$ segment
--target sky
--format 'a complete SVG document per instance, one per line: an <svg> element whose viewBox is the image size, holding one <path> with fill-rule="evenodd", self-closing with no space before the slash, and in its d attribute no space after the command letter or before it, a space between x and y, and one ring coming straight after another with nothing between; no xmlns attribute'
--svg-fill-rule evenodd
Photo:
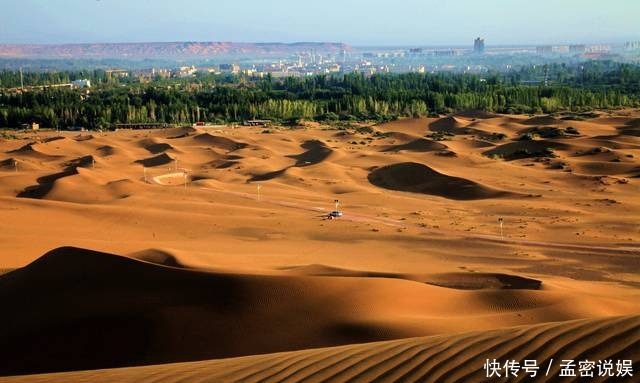
<svg viewBox="0 0 640 383"><path fill-rule="evenodd" d="M65 43L196 41L281 42L316 41L344 42L354 46L400 45L407 46L469 45L476 36L483 36L487 45L572 43L616 43L640 39L640 0L383 0L233 0L2 0L0 18L0 44L42 43L50 44Z"/></svg>

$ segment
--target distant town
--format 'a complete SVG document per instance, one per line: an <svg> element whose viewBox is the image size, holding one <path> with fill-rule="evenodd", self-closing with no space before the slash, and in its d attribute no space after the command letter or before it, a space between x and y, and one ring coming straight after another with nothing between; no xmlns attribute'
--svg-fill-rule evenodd
<svg viewBox="0 0 640 383"><path fill-rule="evenodd" d="M268 76L275 78L312 76L322 74L349 73L361 73L368 76L378 73L405 73L409 72L424 73L450 72L463 73L483 73L492 70L505 71L522 62L530 62L533 55L541 63L560 61L610 60L636 62L640 60L640 41L617 45L598 44L594 45L549 45L525 47L504 47L486 48L484 39L476 38L472 47L436 48L361 48L343 49L338 52L306 51L280 58L270 60L258 57L241 58L236 61L209 65L205 63L185 65L174 68L149 68L133 70L113 69L107 71L114 76L125 77L129 76L143 82L156 77L193 77L198 71L216 74L241 74L258 78Z"/></svg>
<svg viewBox="0 0 640 383"><path fill-rule="evenodd" d="M589 44L522 46L491 46L480 36L466 47L350 47L344 44L322 43L308 43L276 45L279 49L266 49L260 45L260 49L238 49L223 51L216 45L216 51L205 56L192 54L176 59L171 58L172 53L178 54L183 51L163 51L164 56L153 56L144 60L134 59L130 43L124 53L110 46L111 51L121 53L119 57L98 57L91 56L57 57L37 59L28 55L20 57L22 51L0 47L0 69L32 71L64 70L70 68L58 67L80 59L82 69L95 68L104 69L108 77L143 83L165 78L184 78L195 77L198 73L241 75L253 78L261 78L269 76L274 79L280 78L313 76L325 74L358 73L369 76L379 73L433 73L446 72L480 74L492 71L505 72L521 66L550 64L555 62L574 63L595 60L635 63L640 62L640 40L621 44ZM78 79L67 83L46 85L78 88L88 88L93 85L89 79ZM26 91L29 87L20 86L19 91ZM43 88L39 85L33 88Z"/></svg>

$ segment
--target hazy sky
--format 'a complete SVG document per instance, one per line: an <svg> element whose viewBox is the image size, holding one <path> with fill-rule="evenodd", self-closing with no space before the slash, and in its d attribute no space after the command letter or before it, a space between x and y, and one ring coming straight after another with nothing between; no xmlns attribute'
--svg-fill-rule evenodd
<svg viewBox="0 0 640 383"><path fill-rule="evenodd" d="M606 42L620 42L640 39L640 0L383 0L237 0L233 1L221 0L2 0L0 6L0 43L148 42L153 41L224 41L251 42L338 41L356 45L426 45L469 44L476 35L485 37L488 45L498 44Z"/></svg>

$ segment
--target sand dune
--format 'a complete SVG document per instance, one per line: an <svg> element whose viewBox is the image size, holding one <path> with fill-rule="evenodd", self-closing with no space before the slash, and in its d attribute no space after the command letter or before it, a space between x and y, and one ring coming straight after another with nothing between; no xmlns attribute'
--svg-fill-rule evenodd
<svg viewBox="0 0 640 383"><path fill-rule="evenodd" d="M218 136L207 133L202 133L192 137L193 142L200 145L204 145L225 150L225 151L230 152L243 148L247 146L247 144L235 141L231 139L222 136Z"/></svg>
<svg viewBox="0 0 640 383"><path fill-rule="evenodd" d="M266 181L278 178L292 172L291 169L296 168L300 168L318 164L324 161L332 155L333 151L322 142L317 140L307 140L301 144L301 147L307 151L294 155L285 156L296 160L295 164L277 170L256 174L252 174L248 180L250 182Z"/></svg>
<svg viewBox="0 0 640 383"><path fill-rule="evenodd" d="M113 155L116 153L117 149L112 146L106 145L105 145L96 149L100 155L104 157L107 156Z"/></svg>
<svg viewBox="0 0 640 383"><path fill-rule="evenodd" d="M429 124L429 128L433 131L454 131L458 130L463 131L461 129L465 128L469 124L465 120L452 116L447 116L449 117L444 117L437 120Z"/></svg>
<svg viewBox="0 0 640 383"><path fill-rule="evenodd" d="M10 157L0 161L0 169L6 171L10 171L31 170L31 171L40 169L40 165L28 159L19 159L14 157Z"/></svg>
<svg viewBox="0 0 640 383"><path fill-rule="evenodd" d="M324 276L359 277L378 278L406 279L448 288L467 290L496 289L528 289L535 290L540 289L542 282L534 279L513 275L494 273L474 273L462 272L433 274L421 275L351 270L316 264L316 265L297 266L284 268L289 272L299 275Z"/></svg>
<svg viewBox="0 0 640 383"><path fill-rule="evenodd" d="M166 153L163 153L152 157L134 161L147 167L152 167L166 165L175 161L173 157Z"/></svg>
<svg viewBox="0 0 640 383"><path fill-rule="evenodd" d="M28 266L0 276L0 295L5 311L0 336L3 346L0 356L6 362L0 369L2 375L153 364L234 356L381 340L437 333L445 318L450 325L475 312L486 317L474 326L490 326L491 322L521 310L555 313L547 318L567 318L577 314L560 314L564 295L536 293L536 281L515 276L446 274L431 276L427 283L368 275L310 277L299 275L263 275L216 273L184 268L175 256L162 251L150 250L131 255L141 260L76 248L66 247L52 250ZM519 293L501 293L494 288L520 288ZM447 301L456 301L464 310L451 307ZM333 309L325 310L329 302Z"/></svg>
<svg viewBox="0 0 640 383"><path fill-rule="evenodd" d="M532 117L524 121L522 121L523 124L530 125L551 125L556 124L560 121L559 120L552 116L548 115L544 116L538 116Z"/></svg>
<svg viewBox="0 0 640 383"><path fill-rule="evenodd" d="M417 163L400 163L372 170L369 178L370 182L377 186L389 189L434 195L450 199L465 200L471 200L515 196L517 194L492 189L469 180L458 177L449 176L438 172L425 165Z"/></svg>
<svg viewBox="0 0 640 383"><path fill-rule="evenodd" d="M57 173L41 177L37 179L38 185L29 186L17 195L17 197L22 198L43 198L51 191L53 187L55 182L59 179L77 174L78 174L77 168L73 167L64 171Z"/></svg>
<svg viewBox="0 0 640 383"><path fill-rule="evenodd" d="M566 150L570 148L567 144L549 140L532 140L530 141L521 141L504 144L496 147L483 153L485 155L496 155L509 160L532 157L541 156L546 150Z"/></svg>
<svg viewBox="0 0 640 383"><path fill-rule="evenodd" d="M140 140L139 145L148 151L152 154L159 154L165 152L169 150L175 150L175 148L169 144L161 141L157 139L145 139L141 141Z"/></svg>
<svg viewBox="0 0 640 383"><path fill-rule="evenodd" d="M485 358L528 354L557 359L565 355L636 355L637 316L640 312L640 198L640 137L636 134L638 111L603 111L600 117L485 115L474 111L441 118L404 119L376 125L356 123L339 128L309 123L295 129L250 127L180 128L90 133L41 131L15 133L0 142L0 340L0 374L124 367L113 371L29 377L24 379L72 381L143 381L149 377L162 381L234 380L325 378L388 381L404 374L418 381L476 381ZM408 344L408 354L360 342L392 341L399 351ZM343 217L326 219L337 199ZM236 356L240 359L157 365ZM547 323L588 318L584 325ZM338 352L316 347L345 346ZM289 351L294 354L256 355ZM429 339L399 340L434 335Z"/></svg>
<svg viewBox="0 0 640 383"><path fill-rule="evenodd" d="M294 166L300 167L301 166L307 166L317 164L323 161L329 157L333 152L331 149L326 146L323 142L315 140L309 140L302 143L301 147L307 151L297 155L289 155L288 157L292 158L296 160L296 164Z"/></svg>
<svg viewBox="0 0 640 383"><path fill-rule="evenodd" d="M408 151L423 152L441 150L447 149L446 145L430 140L419 138L404 144L393 145L385 149L384 151L400 151L404 150Z"/></svg>
<svg viewBox="0 0 640 383"><path fill-rule="evenodd" d="M129 254L128 256L132 258L138 259L143 261L166 266L182 268L184 266L178 258L174 255L168 252L158 249L148 249Z"/></svg>
<svg viewBox="0 0 640 383"><path fill-rule="evenodd" d="M59 156L54 154L50 154L43 151L40 146L36 143L29 143L15 150L8 152L10 153L22 156L26 156L37 159L44 160L52 160Z"/></svg>
<svg viewBox="0 0 640 383"><path fill-rule="evenodd" d="M508 381L519 382L534 381L538 382L577 381L581 378L560 377L560 360L614 360L626 359L637 360L640 355L640 317L633 316L585 320L519 327L481 333L470 333L399 340L240 358L128 368L40 375L0 379L4 382L85 382L106 383L127 381L148 382L171 382L181 380L209 382L304 382L308 381L409 382L479 382L488 380L485 365L487 359L500 361L515 360L523 367L525 360L535 360L539 368L534 379L523 369ZM596 377L589 380L600 382L631 382L634 377ZM505 372L501 368L500 372L504 379ZM548 374L545 368L551 363Z"/></svg>

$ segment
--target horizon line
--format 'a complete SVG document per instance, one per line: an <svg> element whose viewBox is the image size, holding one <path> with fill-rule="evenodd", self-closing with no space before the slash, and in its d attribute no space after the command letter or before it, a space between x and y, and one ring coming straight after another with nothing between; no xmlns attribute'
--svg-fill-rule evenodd
<svg viewBox="0 0 640 383"><path fill-rule="evenodd" d="M214 40L184 40L162 41L121 41L99 42L30 42L26 43L0 42L0 46L50 46L73 45L108 45L131 44L161 44L184 43L208 43L231 44L262 44L285 45L312 44L325 44L344 45L355 48L359 48L426 47L459 47L472 45L472 38L471 42L443 43L426 43L422 44L402 43L382 43L378 44L374 43L358 44L340 41L294 41L290 42L278 41L236 41ZM486 47L519 47L540 46L563 45L599 45L608 44L613 45L624 44L627 42L638 41L631 39L613 41L587 42L556 42L548 43L522 42L520 43L516 42L493 44L488 44L485 39Z"/></svg>

